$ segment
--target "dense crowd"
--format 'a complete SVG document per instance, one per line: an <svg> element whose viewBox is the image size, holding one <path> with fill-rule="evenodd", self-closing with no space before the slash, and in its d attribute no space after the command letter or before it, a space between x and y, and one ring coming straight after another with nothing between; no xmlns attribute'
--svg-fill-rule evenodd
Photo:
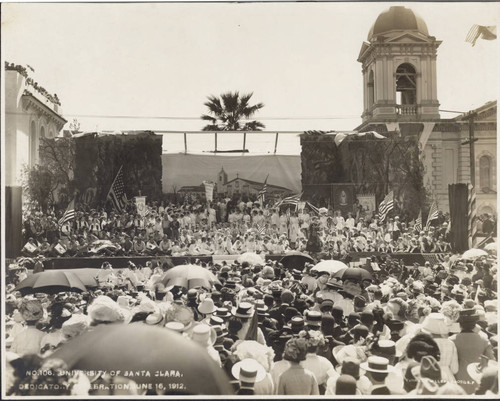
<svg viewBox="0 0 500 401"><path fill-rule="evenodd" d="M436 265L408 266L389 256L376 270L351 268L338 275L315 269L313 263L305 263L302 269L286 269L281 263L241 257L234 262L206 263L198 262L200 268L209 271L214 278L210 285L171 285L164 280L171 267L149 262L144 266L129 264L129 268L117 270L106 262L95 276L99 286L83 292L36 293L25 294L15 290L16 283L8 283L6 304L7 352L6 390L9 395L93 395L206 394L210 380L200 381L200 388L154 387L145 390L136 385L135 377L79 369L75 361L92 352L93 346L86 341L92 334L135 325L137 334L153 327L165 334L165 347L172 339L185 341L185 350L170 349L171 354L182 353L194 369L206 357L222 371L230 393L238 395L444 395L498 395L497 300L497 263L495 252L488 256L451 260ZM134 354L144 339L134 337L120 351L125 361L122 370L133 360L154 359L155 349L143 356ZM167 213L175 220L191 214L167 207ZM228 229L239 230L239 223L210 221L215 226L228 224ZM257 213L236 213L253 217L265 212L255 208ZM190 354L188 344L197 343L195 355ZM109 354L96 357L106 361ZM105 221L115 220L109 215Z"/></svg>
<svg viewBox="0 0 500 401"><path fill-rule="evenodd" d="M442 253L450 251L448 216L440 213L438 217L422 228L413 221L402 221L399 216L390 216L380 223L374 215L363 212L362 208L353 208L352 212L344 215L338 210L302 208L286 205L278 206L242 199L220 198L207 204L203 199L189 199L181 203L167 202L155 203L147 207L146 215L139 215L133 203L122 213L102 210L76 210L76 217L59 226L58 217L52 212L44 214L38 211L25 216L23 234L26 241L21 253L25 256L66 257L70 256L117 255L168 255L172 256L193 255L222 255L252 252L271 254L282 254L290 250L324 252L335 258L343 259L351 252L414 253ZM314 246L310 243L312 230L318 243Z"/></svg>

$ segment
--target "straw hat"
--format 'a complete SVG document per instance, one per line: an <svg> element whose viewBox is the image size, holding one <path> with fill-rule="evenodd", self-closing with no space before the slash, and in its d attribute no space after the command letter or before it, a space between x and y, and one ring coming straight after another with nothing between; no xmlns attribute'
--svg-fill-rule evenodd
<svg viewBox="0 0 500 401"><path fill-rule="evenodd" d="M393 366L389 365L389 361L387 358L376 356L370 356L367 361L360 364L360 367L366 371L378 373L389 373L395 370Z"/></svg>
<svg viewBox="0 0 500 401"><path fill-rule="evenodd" d="M232 311L233 316L243 318L248 318L252 317L254 312L253 305L247 302L241 302L238 306L233 308Z"/></svg>
<svg viewBox="0 0 500 401"><path fill-rule="evenodd" d="M481 358L480 362L472 363L467 366L467 371L469 375L472 379L478 383L480 383L483 375L488 370L496 370L498 375L498 362L494 360L489 359L483 355Z"/></svg>
<svg viewBox="0 0 500 401"><path fill-rule="evenodd" d="M266 372L264 367L254 359L250 358L246 358L233 365L231 372L234 378L238 379L242 382L250 384L256 383L262 381L266 376Z"/></svg>

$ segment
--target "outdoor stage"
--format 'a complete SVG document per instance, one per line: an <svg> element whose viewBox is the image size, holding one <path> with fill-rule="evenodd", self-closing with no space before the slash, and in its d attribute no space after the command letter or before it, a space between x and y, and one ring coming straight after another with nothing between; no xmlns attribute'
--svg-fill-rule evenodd
<svg viewBox="0 0 500 401"><path fill-rule="evenodd" d="M114 268L126 268L128 261L132 261L136 266L140 265L145 266L146 262L151 261L170 262L173 266L192 263L197 260L207 263L216 263L224 261L230 262L238 259L239 255L217 255L215 256L181 256L177 257L163 256L132 256L108 257L104 256L94 257L84 257L52 258L44 260L44 265L45 269L67 269L90 268L100 268L105 261L109 261ZM371 257L374 261L380 257L384 257L389 256L393 259L403 260L404 264L408 266L417 263L422 266L427 260L432 264L439 263L444 260L444 254L398 253L389 254L383 253L365 252L363 253L353 253L349 254L349 260L345 264L357 265L364 264L366 258ZM265 255L266 260L279 260L286 255Z"/></svg>

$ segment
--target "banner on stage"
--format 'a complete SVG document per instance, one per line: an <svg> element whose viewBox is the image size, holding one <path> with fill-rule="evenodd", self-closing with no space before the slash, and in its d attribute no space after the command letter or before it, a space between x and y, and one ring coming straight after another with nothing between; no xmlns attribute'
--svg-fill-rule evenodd
<svg viewBox="0 0 500 401"><path fill-rule="evenodd" d="M375 195L373 194L360 194L356 195L356 197L359 201L359 205L361 206L364 213L369 215L370 213L374 213L376 209L376 204Z"/></svg>
<svg viewBox="0 0 500 401"><path fill-rule="evenodd" d="M205 192L207 201L213 201L213 193L215 184L211 181L203 181L204 186L205 188Z"/></svg>
<svg viewBox="0 0 500 401"><path fill-rule="evenodd" d="M353 207L355 199L355 193L353 184L331 184L333 206L335 210L340 210L344 216L348 213L353 213Z"/></svg>
<svg viewBox="0 0 500 401"><path fill-rule="evenodd" d="M220 263L224 261L228 263L231 263L237 260L240 255L213 255L212 258L213 263Z"/></svg>
<svg viewBox="0 0 500 401"><path fill-rule="evenodd" d="M137 212L140 216L144 217L146 213L146 196L137 196L136 198L135 196Z"/></svg>
<svg viewBox="0 0 500 401"><path fill-rule="evenodd" d="M60 255L63 255L66 251L66 249L62 244L58 243L54 248Z"/></svg>

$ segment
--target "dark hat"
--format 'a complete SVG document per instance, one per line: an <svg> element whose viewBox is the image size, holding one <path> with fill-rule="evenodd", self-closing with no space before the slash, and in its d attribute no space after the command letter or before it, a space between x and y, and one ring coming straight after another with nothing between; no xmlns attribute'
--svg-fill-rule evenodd
<svg viewBox="0 0 500 401"><path fill-rule="evenodd" d="M476 322L479 320L479 316L476 312L476 310L471 308L472 309L464 309L459 311L459 317L457 321L460 323L472 322Z"/></svg>
<svg viewBox="0 0 500 401"><path fill-rule="evenodd" d="M337 289L342 290L343 288L343 286L342 281L337 278L331 278L326 284L326 286L333 289Z"/></svg>
<svg viewBox="0 0 500 401"><path fill-rule="evenodd" d="M296 308L292 307L287 307L285 310L283 315L285 322L288 322L291 318L295 316L300 315L300 313Z"/></svg>
<svg viewBox="0 0 500 401"><path fill-rule="evenodd" d="M354 306L357 307L362 308L366 306L366 299L362 296L358 295L354 297Z"/></svg>
<svg viewBox="0 0 500 401"><path fill-rule="evenodd" d="M339 321L343 319L343 314L344 316L343 310L340 306L336 306L334 305L331 312L336 321Z"/></svg>
<svg viewBox="0 0 500 401"><path fill-rule="evenodd" d="M256 308L257 314L258 316L263 317L268 317L269 315L269 313L267 307L263 306L265 307L258 307Z"/></svg>
<svg viewBox="0 0 500 401"><path fill-rule="evenodd" d="M196 300L198 295L198 294L197 290L193 289L189 289L187 293L187 299L190 300Z"/></svg>
<svg viewBox="0 0 500 401"><path fill-rule="evenodd" d="M323 311L328 311L332 310L334 303L331 299L325 299L321 302L320 306L320 310Z"/></svg>
<svg viewBox="0 0 500 401"><path fill-rule="evenodd" d="M360 317L359 313L353 312L351 312L348 316L347 318L350 323L358 322L360 321Z"/></svg>
<svg viewBox="0 0 500 401"><path fill-rule="evenodd" d="M402 321L394 319L389 319L386 323L386 324L389 328L391 331L395 331L398 332L403 329L405 324Z"/></svg>
<svg viewBox="0 0 500 401"><path fill-rule="evenodd" d="M374 315L371 311L364 311L360 313L360 322L365 325L372 325L374 321L375 320Z"/></svg>
<svg viewBox="0 0 500 401"><path fill-rule="evenodd" d="M321 329L322 333L326 336L332 336L335 322L335 320L331 315L327 314L323 314L322 316L321 323Z"/></svg>
<svg viewBox="0 0 500 401"><path fill-rule="evenodd" d="M221 326L224 324L224 320L220 317L216 316L211 316L209 321L209 325L212 326Z"/></svg>
<svg viewBox="0 0 500 401"><path fill-rule="evenodd" d="M303 318L299 316L295 316L291 318L290 323L288 326L292 332L292 333L296 334L298 333L305 328L305 322Z"/></svg>

